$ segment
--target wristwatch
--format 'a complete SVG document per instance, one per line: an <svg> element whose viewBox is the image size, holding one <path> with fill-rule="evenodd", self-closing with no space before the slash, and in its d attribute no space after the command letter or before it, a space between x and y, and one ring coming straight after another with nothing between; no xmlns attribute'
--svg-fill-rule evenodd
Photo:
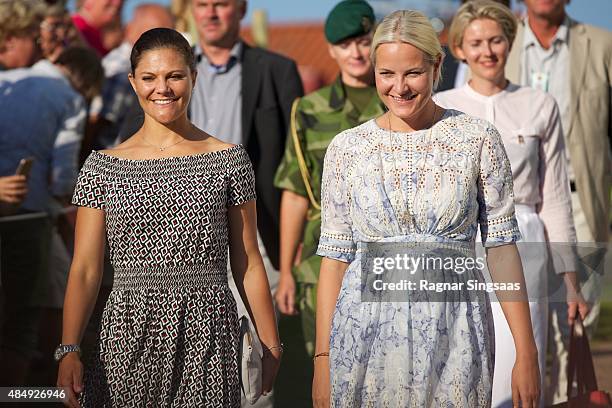
<svg viewBox="0 0 612 408"><path fill-rule="evenodd" d="M81 349L79 345L75 344L60 344L56 349L54 353L54 358L56 362L58 362L67 354L73 352L77 352L80 357L81 353Z"/></svg>

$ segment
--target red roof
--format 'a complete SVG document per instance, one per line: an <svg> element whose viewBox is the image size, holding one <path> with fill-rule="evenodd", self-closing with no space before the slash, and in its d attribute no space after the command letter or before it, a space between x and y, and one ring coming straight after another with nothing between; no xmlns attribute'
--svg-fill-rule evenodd
<svg viewBox="0 0 612 408"><path fill-rule="evenodd" d="M316 23L296 23L278 24L270 25L268 29L268 39L269 43L267 48L273 51L286 56L296 61L300 68L315 71L321 76L325 84L331 83L338 74L338 69L334 60L329 56L327 43L324 36L323 23L314 22ZM251 33L249 27L245 27L241 33L243 39L252 44L253 42Z"/></svg>

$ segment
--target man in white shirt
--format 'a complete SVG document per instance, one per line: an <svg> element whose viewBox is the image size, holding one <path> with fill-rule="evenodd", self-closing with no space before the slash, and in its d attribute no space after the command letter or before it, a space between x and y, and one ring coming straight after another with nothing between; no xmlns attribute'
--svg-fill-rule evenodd
<svg viewBox="0 0 612 408"><path fill-rule="evenodd" d="M612 168L611 164L610 141L612 133L611 96L612 61L612 33L573 20L564 12L568 0L525 0L528 18L521 24L506 68L506 75L511 81L541 89L553 95L559 107L566 140L566 154L569 160L569 171L572 194L573 214L578 243L607 243L609 238L610 193ZM569 337L567 317L561 304L554 302L551 306L553 361L551 388L548 393L552 402L564 401L566 385L567 344ZM594 303L593 309L584 321L590 336L594 332L599 312L599 296L600 286L593 271L586 271L591 275L582 288L583 294L587 300Z"/></svg>

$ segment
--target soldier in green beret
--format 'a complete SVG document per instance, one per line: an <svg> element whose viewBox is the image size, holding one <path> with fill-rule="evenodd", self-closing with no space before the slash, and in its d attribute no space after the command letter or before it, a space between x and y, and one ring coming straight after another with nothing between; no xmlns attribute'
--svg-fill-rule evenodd
<svg viewBox="0 0 612 408"><path fill-rule="evenodd" d="M338 65L340 73L335 82L294 102L286 150L275 177L275 186L283 190L281 203L280 248L280 278L275 297L280 312L289 315L300 313L307 352L312 355L314 351L316 296L321 259L316 254L320 233L320 195L324 155L330 142L338 133L361 124L384 113L373 83L374 77L369 55L375 20L371 6L365 0L344 0L336 5L325 20L325 32L330 54ZM299 263L295 266L296 257Z"/></svg>

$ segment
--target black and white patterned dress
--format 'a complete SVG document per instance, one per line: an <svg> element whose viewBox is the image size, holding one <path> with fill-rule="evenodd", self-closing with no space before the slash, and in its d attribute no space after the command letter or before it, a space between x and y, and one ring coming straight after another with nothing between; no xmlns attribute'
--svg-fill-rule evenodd
<svg viewBox="0 0 612 408"><path fill-rule="evenodd" d="M190 156L143 160L122 159L94 151L85 162L80 174L73 199L75 205L104 209L110 254L115 273L113 288L104 311L99 338L92 361L86 361L82 404L86 407L240 407L238 360L238 318L235 301L227 284L228 208L255 199L254 177L251 163L243 147L239 145L223 150Z"/></svg>

